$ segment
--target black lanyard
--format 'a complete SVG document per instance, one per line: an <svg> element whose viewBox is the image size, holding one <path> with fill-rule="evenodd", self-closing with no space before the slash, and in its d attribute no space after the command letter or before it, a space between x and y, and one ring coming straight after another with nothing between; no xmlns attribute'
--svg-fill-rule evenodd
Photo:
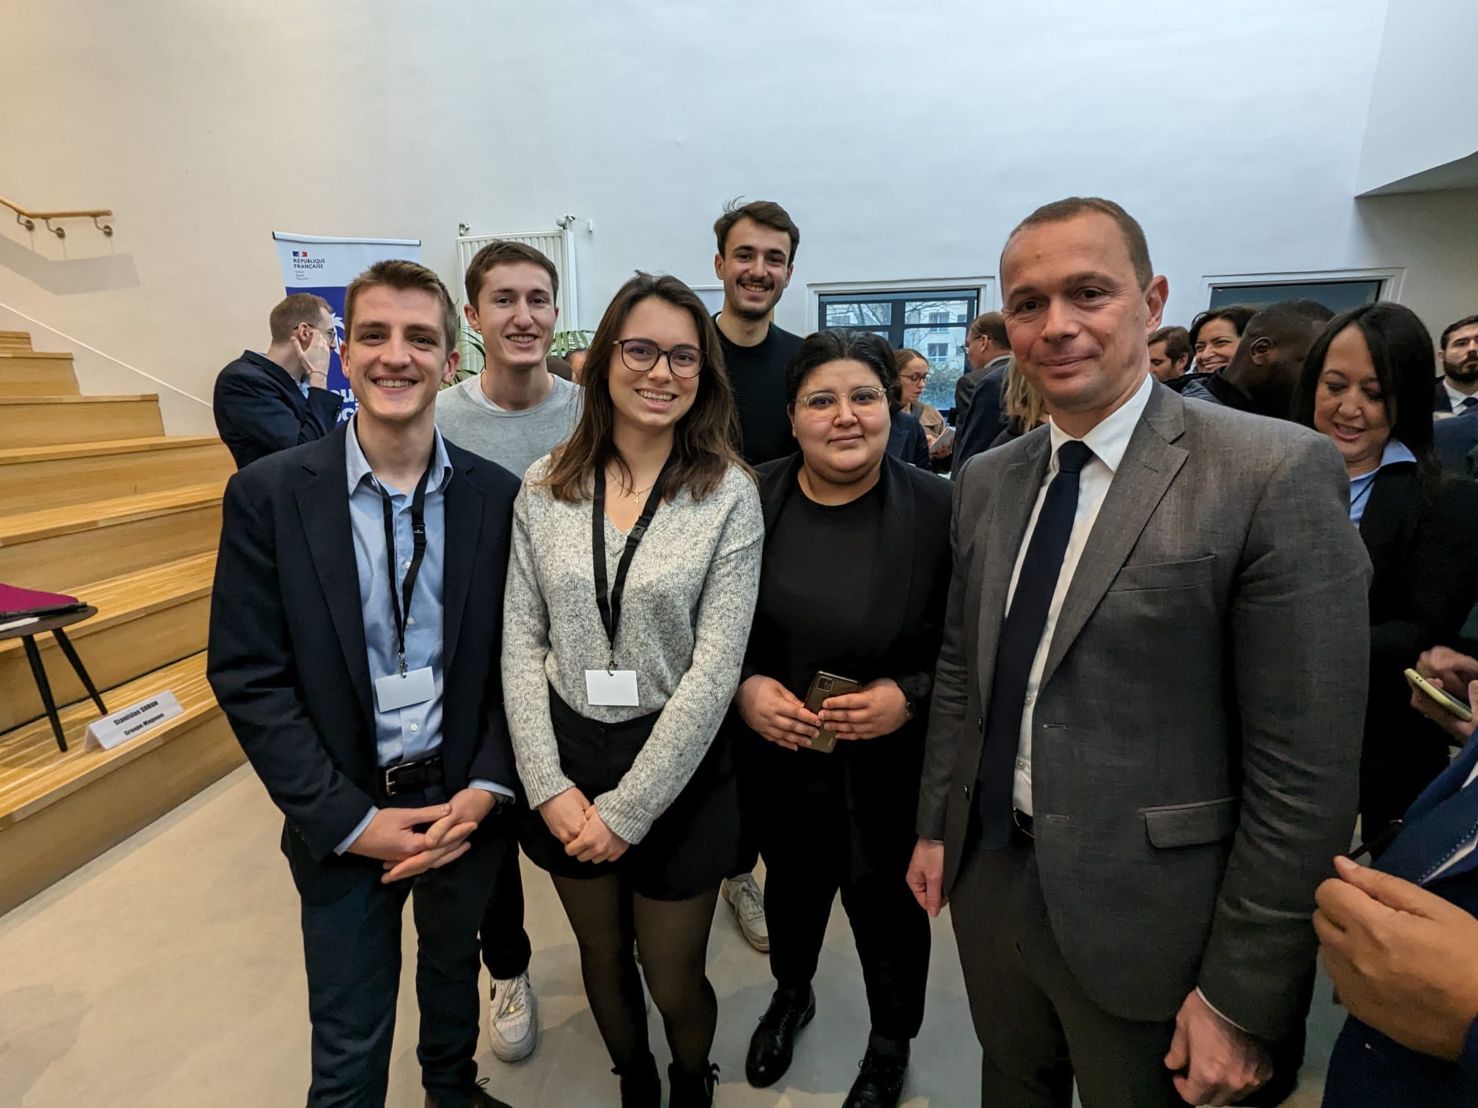
<svg viewBox="0 0 1478 1108"><path fill-rule="evenodd" d="M392 503L389 495L376 478L375 486L381 497L391 600L397 634L399 673L403 678L407 674L406 655L406 629L410 614L413 592L427 545L424 518L424 506L427 487L436 459L436 445L433 439L431 456L414 493L411 510L413 545L413 555L403 582L398 592L395 572L397 557Z"/></svg>
<svg viewBox="0 0 1478 1108"><path fill-rule="evenodd" d="M605 477L604 466L597 467L594 476L592 535L594 577L597 603L610 646L608 670L614 670L614 646L622 608L622 600L628 571L637 549L661 502L666 481L674 459L670 454L650 490L642 512L629 533L617 567L614 588L608 592L605 534Z"/></svg>

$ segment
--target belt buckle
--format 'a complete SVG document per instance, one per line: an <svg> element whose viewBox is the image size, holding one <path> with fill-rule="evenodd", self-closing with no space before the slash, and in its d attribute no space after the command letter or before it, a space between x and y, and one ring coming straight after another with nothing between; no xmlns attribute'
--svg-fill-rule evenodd
<svg viewBox="0 0 1478 1108"><path fill-rule="evenodd" d="M385 768L383 772L384 778L385 789L387 797L395 797L399 791L397 784L397 780L399 773L403 766L398 765Z"/></svg>
<svg viewBox="0 0 1478 1108"><path fill-rule="evenodd" d="M1012 812L1012 819L1017 830L1030 839L1034 839L1034 821L1033 816L1013 807Z"/></svg>

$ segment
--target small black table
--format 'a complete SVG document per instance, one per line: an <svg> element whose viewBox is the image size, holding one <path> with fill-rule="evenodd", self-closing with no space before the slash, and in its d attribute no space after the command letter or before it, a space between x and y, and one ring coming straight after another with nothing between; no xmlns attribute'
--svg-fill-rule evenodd
<svg viewBox="0 0 1478 1108"><path fill-rule="evenodd" d="M88 606L76 610L43 618L0 632L0 641L21 637L37 688L60 750L64 752L68 749L52 692L35 640L36 636L50 632L81 681L84 688L101 713L106 714L105 704L63 628L88 619L97 614L96 607Z"/></svg>

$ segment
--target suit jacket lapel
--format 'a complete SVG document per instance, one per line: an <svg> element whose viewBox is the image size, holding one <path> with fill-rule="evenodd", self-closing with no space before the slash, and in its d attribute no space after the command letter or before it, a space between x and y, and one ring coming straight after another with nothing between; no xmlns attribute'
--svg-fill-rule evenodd
<svg viewBox="0 0 1478 1108"><path fill-rule="evenodd" d="M343 424L339 431L326 437L303 463L312 476L296 493L297 505L313 562L356 695L367 722L373 725L367 652L349 510Z"/></svg>
<svg viewBox="0 0 1478 1108"><path fill-rule="evenodd" d="M1186 450L1174 444L1184 431L1183 400L1158 386L1152 392L1147 410L1135 429L1084 548L1055 625L1041 683L1045 686L1117 575L1153 513L1188 455Z"/></svg>
<svg viewBox="0 0 1478 1108"><path fill-rule="evenodd" d="M986 517L973 523L980 549L975 556L975 565L983 568L978 601L978 650L981 705L988 704L1000 629L1006 613L1006 600L1016 560L1048 467L1051 451L1049 432L1044 428L1033 432L1025 439L1023 455L1005 471L992 495L991 508Z"/></svg>
<svg viewBox="0 0 1478 1108"><path fill-rule="evenodd" d="M445 555L444 560L444 643L443 674L450 671L460 632L484 515L484 493L475 480L476 467L474 462L455 471L444 492Z"/></svg>

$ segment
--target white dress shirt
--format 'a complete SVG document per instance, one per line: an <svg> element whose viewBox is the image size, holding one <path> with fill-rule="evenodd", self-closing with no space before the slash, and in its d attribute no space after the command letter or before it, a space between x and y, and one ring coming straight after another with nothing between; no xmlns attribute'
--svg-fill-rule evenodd
<svg viewBox="0 0 1478 1108"><path fill-rule="evenodd" d="M1079 493L1072 529L1035 657L1028 678L1013 788L1013 806L1026 814L1033 813L1031 765L1034 708L1057 620L1080 558L1133 433L1148 404L1155 378L1147 375L1134 395L1080 439L1094 454L1081 471ZM1024 557L1029 545L1050 483L1058 472L1057 451L1072 438L1049 420L1052 454L1030 520L1017 554L1007 599L1007 612L1013 599Z"/></svg>
<svg viewBox="0 0 1478 1108"><path fill-rule="evenodd" d="M1442 383L1449 399L1452 414L1456 415L1473 409L1473 404L1468 402L1475 400L1475 396L1461 391L1455 388L1448 379L1444 378Z"/></svg>

